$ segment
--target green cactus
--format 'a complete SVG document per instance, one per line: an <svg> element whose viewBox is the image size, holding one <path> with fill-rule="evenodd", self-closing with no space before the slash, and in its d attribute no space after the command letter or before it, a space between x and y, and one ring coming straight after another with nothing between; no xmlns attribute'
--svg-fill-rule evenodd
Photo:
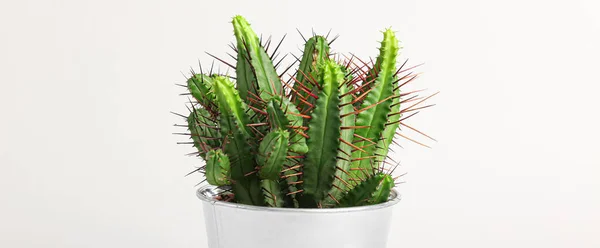
<svg viewBox="0 0 600 248"><path fill-rule="evenodd" d="M230 162L228 156L218 149L214 149L216 150L211 150L207 153L206 158L205 174L206 176L207 182L213 185L220 186L231 185L229 180L230 176Z"/></svg>
<svg viewBox="0 0 600 248"><path fill-rule="evenodd" d="M396 71L396 64L399 47L394 33L389 29L384 32L383 42L381 42L380 53L377 59L376 67L380 67L378 70L378 75L370 87L365 97L358 110L353 113L357 113L356 125L367 127L355 130L356 136L354 140L356 146L361 147L359 151L353 154L355 159L352 164L352 170L353 178L367 177L372 176L377 166L375 162L377 146L376 144L382 137L382 133L388 120L388 116L391 112L391 106L394 99L394 75Z"/></svg>
<svg viewBox="0 0 600 248"><path fill-rule="evenodd" d="M299 67L296 74L296 79L298 83L294 85L294 89L301 94L293 96L294 102L302 112L303 112L310 108L310 104L314 104L316 98L309 98L309 92L314 94L317 92L312 88L316 87L311 82L317 77L318 64L323 63L324 61L329 59L329 45L325 37L321 36L315 36L307 40Z"/></svg>
<svg viewBox="0 0 600 248"><path fill-rule="evenodd" d="M193 74L187 81L187 87L194 100L187 123L192 142L206 163L203 169L208 183L220 187L230 187L236 203L275 207L295 207L308 208L361 206L386 202L395 183L391 175L383 173L388 150L401 121L400 92L396 67L399 45L393 31L385 30L376 62L370 65L366 70L349 59L343 62L336 61L330 57L330 48L326 37L315 35L306 41L299 67L290 80L283 81L277 73L272 60L248 22L242 16L235 16L232 22L237 43L235 48L237 56L235 83L228 77L219 75ZM295 82L292 86L284 82Z"/></svg>

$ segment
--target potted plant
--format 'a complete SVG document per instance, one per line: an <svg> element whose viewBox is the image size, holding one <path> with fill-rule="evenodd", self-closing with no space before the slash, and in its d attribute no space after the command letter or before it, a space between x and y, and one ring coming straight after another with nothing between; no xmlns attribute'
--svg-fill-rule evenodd
<svg viewBox="0 0 600 248"><path fill-rule="evenodd" d="M315 35L305 40L303 55L297 59L298 67L295 73L287 73L294 64L277 73L278 63L273 63L275 52L269 53L268 48L277 46L260 39L242 16L235 16L232 21L237 44L231 48L237 53L235 65L219 60L235 70L235 76L214 74L212 70L193 72L186 85L191 97L186 127L199 156L205 161L205 165L195 170L204 174L208 185L200 187L196 194L202 200L210 248L269 247L332 247L383 248L386 243L392 206L400 200L394 189L396 179L391 176L395 163L387 156L389 147L403 120L411 117L402 115L424 107L418 106L430 97L419 98L411 92L401 92L401 87L417 77L410 70L398 65L399 42L391 30L384 30L377 60L368 62L353 56L335 60L330 53L330 42L323 36Z"/></svg>

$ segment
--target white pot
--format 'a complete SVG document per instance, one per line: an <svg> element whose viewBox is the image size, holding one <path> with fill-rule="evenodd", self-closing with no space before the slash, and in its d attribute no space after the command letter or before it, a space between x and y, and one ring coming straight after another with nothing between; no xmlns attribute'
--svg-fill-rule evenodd
<svg viewBox="0 0 600 248"><path fill-rule="evenodd" d="M198 197L203 201L203 205L209 248L386 248L393 206L400 201L396 191L392 191L389 201L381 204L362 207L327 209L309 209L275 208L252 206L218 201L213 198L221 191L213 186L205 186L197 190Z"/></svg>

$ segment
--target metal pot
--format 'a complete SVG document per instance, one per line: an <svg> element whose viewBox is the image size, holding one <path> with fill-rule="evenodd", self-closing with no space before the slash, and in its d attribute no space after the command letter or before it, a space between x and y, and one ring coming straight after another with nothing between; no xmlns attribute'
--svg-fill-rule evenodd
<svg viewBox="0 0 600 248"><path fill-rule="evenodd" d="M209 248L369 248L386 248L392 212L392 208L400 199L396 191L392 191L389 202L370 206L332 209L308 209L274 208L254 206L231 203L215 200L215 196L221 193L219 189L209 185L200 188L197 192L198 197L203 201L203 205Z"/></svg>

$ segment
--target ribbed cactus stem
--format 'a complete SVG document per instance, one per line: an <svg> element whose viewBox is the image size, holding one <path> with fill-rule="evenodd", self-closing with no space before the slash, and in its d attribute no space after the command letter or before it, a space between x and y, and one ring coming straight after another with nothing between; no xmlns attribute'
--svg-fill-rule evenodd
<svg viewBox="0 0 600 248"><path fill-rule="evenodd" d="M373 84L359 108L356 123L357 126L363 126L367 128L356 129L355 134L359 135L354 139L356 147L362 147L359 151L352 154L355 160L352 165L352 173L354 178L363 178L372 175L377 167L375 151L378 148L374 145L369 145L369 143L378 142L381 138L386 124L388 120L388 116L391 112L391 105L393 101L394 79L394 75L396 71L396 63L399 47L394 32L388 29L384 33L384 38L381 44L379 58L376 60L381 61L377 78Z"/></svg>
<svg viewBox="0 0 600 248"><path fill-rule="evenodd" d="M306 145L306 139L299 133L303 133L302 126L303 121L298 110L294 104L290 102L287 98L283 98L279 96L274 96L266 105L266 111L268 115L268 119L270 123L271 129L282 129L287 130L291 133L290 151L301 154L306 153L308 149Z"/></svg>
<svg viewBox="0 0 600 248"><path fill-rule="evenodd" d="M309 148L304 161L303 188L303 193L305 197L304 202L308 204L318 204L327 196L333 182L336 170L336 159L340 142L341 122L339 104L340 106L340 87L344 82L344 74L339 65L332 61L327 61L321 64L319 79L322 89L319 93L309 124L307 144Z"/></svg>
<svg viewBox="0 0 600 248"><path fill-rule="evenodd" d="M217 130L216 123L211 119L210 114L206 109L200 108L191 111L189 116L187 120L191 138L193 141L194 145L198 150L200 156L204 158L208 151L221 146L220 138L220 134Z"/></svg>
<svg viewBox="0 0 600 248"><path fill-rule="evenodd" d="M261 45L258 37L251 28L249 23L241 16L234 16L232 23L234 28L234 32L237 42L238 58L238 67L242 62L239 60L245 61L249 64L243 64L241 68L236 68L236 74L243 79L238 81L238 88L242 95L242 99L247 100L247 92L250 91L258 95L262 98L266 100L275 95L281 95L283 91L282 84L278 75L270 58L267 54L265 50ZM250 72L254 73L251 76Z"/></svg>
<svg viewBox="0 0 600 248"><path fill-rule="evenodd" d="M340 142L337 156L336 171L334 183L335 185L329 192L330 197L326 199L326 203L333 204L343 196L343 194L350 188L345 184L350 184L350 168L352 157L352 146L344 142ZM350 104L353 99L348 93L351 89L344 83L340 88L340 95L346 95L340 98L340 115L345 117L341 117L341 125L344 127L350 127L355 126L355 116L349 114L354 111L353 106ZM340 139L349 142L353 140L354 129L341 129ZM348 82L349 78L344 81Z"/></svg>
<svg viewBox="0 0 600 248"><path fill-rule="evenodd" d="M206 156L205 177L206 175L207 182L213 185L220 186L230 185L231 183L229 179L230 177L230 164L229 157L219 149L215 149L208 152Z"/></svg>
<svg viewBox="0 0 600 248"><path fill-rule="evenodd" d="M262 179L279 180L281 176L281 172L289 150L289 132L281 129L269 132L260 143L257 159L259 170L259 177Z"/></svg>
<svg viewBox="0 0 600 248"><path fill-rule="evenodd" d="M251 136L251 132L248 126L249 121L244 104L235 89L232 82L225 77L216 77L214 83L214 92L216 96L216 100L220 113L220 130L222 135L226 141L225 146L225 151L229 157L231 164L231 177L236 200L241 203L255 205L264 205L264 200L261 190L260 183L255 170L256 164L252 150L252 146L247 142Z"/></svg>
<svg viewBox="0 0 600 248"><path fill-rule="evenodd" d="M368 178L357 186L348 192L339 202L338 207L345 207L360 206L376 204L387 201L389 197L391 190L394 186L394 182L390 175L384 174L376 174Z"/></svg>
<svg viewBox="0 0 600 248"><path fill-rule="evenodd" d="M313 90L314 86L311 82L317 78L317 73L318 65L329 59L329 51L330 49L327 41L325 37L316 35L312 37L306 42L301 60L296 77L298 81L298 83L294 85L294 89L300 94L294 96L294 102L302 112L303 112L311 107L309 105L299 99L301 97L311 104L314 104L315 99L310 97L308 93L300 88L304 87L308 92L316 93L316 90Z"/></svg>
<svg viewBox="0 0 600 248"><path fill-rule="evenodd" d="M213 80L211 77L203 74L195 74L187 80L188 89L195 100L199 103L205 108L211 108L213 105L212 101L214 100L214 95L211 91Z"/></svg>

